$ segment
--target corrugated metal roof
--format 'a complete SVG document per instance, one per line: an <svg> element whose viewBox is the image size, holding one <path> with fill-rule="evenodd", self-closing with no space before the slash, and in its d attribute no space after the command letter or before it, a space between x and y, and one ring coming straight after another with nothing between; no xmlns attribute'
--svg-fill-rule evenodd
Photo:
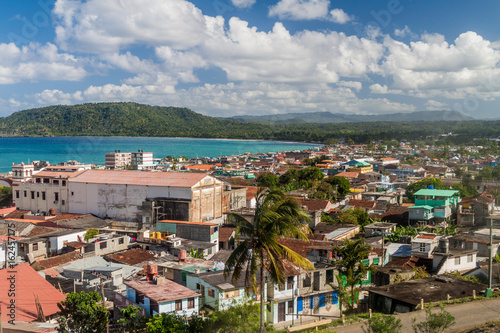
<svg viewBox="0 0 500 333"><path fill-rule="evenodd" d="M413 195L419 195L436 196L447 197L452 196L459 192L460 191L452 190L447 190L429 189L422 189L418 191Z"/></svg>
<svg viewBox="0 0 500 333"><path fill-rule="evenodd" d="M15 287L16 321L22 321L27 322L36 321L37 313L35 302L35 294L39 299L45 316L49 316L59 312L57 303L67 298L55 288L31 267L27 263L15 267L14 269L6 269L0 270L0 290L5 291L0 294L0 303L2 316L1 318L2 322L6 322L11 319L8 316L9 312L7 306L10 302L10 297L6 291L9 290L10 282L9 277L15 274ZM10 272L15 271L15 273Z"/></svg>
<svg viewBox="0 0 500 333"><path fill-rule="evenodd" d="M104 184L127 185L161 186L182 187L192 187L206 177L212 177L203 173L190 173L168 172L153 172L114 170L100 170L92 169L84 172L71 180L71 183L81 183ZM223 183L217 180L216 180L217 183Z"/></svg>
<svg viewBox="0 0 500 333"><path fill-rule="evenodd" d="M162 285L158 285L154 282L148 281L128 281L124 284L131 288L144 294L146 297L159 303L199 296L201 295L195 292L188 288L167 279L165 279Z"/></svg>

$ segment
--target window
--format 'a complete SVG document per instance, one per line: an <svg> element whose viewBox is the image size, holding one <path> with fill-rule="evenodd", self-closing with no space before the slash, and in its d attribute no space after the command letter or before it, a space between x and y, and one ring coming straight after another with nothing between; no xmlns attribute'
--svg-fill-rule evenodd
<svg viewBox="0 0 500 333"><path fill-rule="evenodd" d="M473 262L473 254L468 254L467 257L467 262L469 263Z"/></svg>
<svg viewBox="0 0 500 333"><path fill-rule="evenodd" d="M202 285L200 287L200 293L204 298L205 296L205 287L206 286Z"/></svg>
<svg viewBox="0 0 500 333"><path fill-rule="evenodd" d="M175 311L182 311L182 300L176 300L175 303Z"/></svg>
<svg viewBox="0 0 500 333"><path fill-rule="evenodd" d="M122 237L123 238L119 238L118 243L119 244L124 244L124 238Z"/></svg>
<svg viewBox="0 0 500 333"><path fill-rule="evenodd" d="M195 301L194 298L188 298L188 303L187 305L188 309L193 309L195 305Z"/></svg>
<svg viewBox="0 0 500 333"><path fill-rule="evenodd" d="M54 200L57 201L59 200L59 194L60 193L56 192L54 194Z"/></svg>
<svg viewBox="0 0 500 333"><path fill-rule="evenodd" d="M35 199L35 192L33 191L31 191L31 199Z"/></svg>
<svg viewBox="0 0 500 333"><path fill-rule="evenodd" d="M334 281L334 277L333 270L331 269L326 271L326 282L329 283L333 283Z"/></svg>
<svg viewBox="0 0 500 333"><path fill-rule="evenodd" d="M153 314L153 311L157 313L159 313L159 304L156 302L152 300L151 301L151 314Z"/></svg>
<svg viewBox="0 0 500 333"><path fill-rule="evenodd" d="M311 277L310 275L306 275L303 280L303 287L311 287Z"/></svg>
<svg viewBox="0 0 500 333"><path fill-rule="evenodd" d="M54 179L53 182L53 184L58 185L59 184L59 180Z"/></svg>
<svg viewBox="0 0 500 333"><path fill-rule="evenodd" d="M460 265L460 257L455 257L455 261L454 259L455 262L455 265Z"/></svg>
<svg viewBox="0 0 500 333"><path fill-rule="evenodd" d="M16 198L19 198L20 196L20 191L18 190L16 190Z"/></svg>
<svg viewBox="0 0 500 333"><path fill-rule="evenodd" d="M310 297L308 296L304 297L303 298L303 309L306 310L310 309Z"/></svg>
<svg viewBox="0 0 500 333"><path fill-rule="evenodd" d="M62 182L62 186L66 186L66 182L64 179ZM73 193L73 192L72 191L72 193Z"/></svg>
<svg viewBox="0 0 500 333"><path fill-rule="evenodd" d="M107 248L107 242L101 242L100 245L100 249L103 249Z"/></svg>
<svg viewBox="0 0 500 333"><path fill-rule="evenodd" d="M46 192L42 192L42 200L46 200Z"/></svg>
<svg viewBox="0 0 500 333"><path fill-rule="evenodd" d="M287 289L289 290L293 289L294 277L288 277L287 282Z"/></svg>
<svg viewBox="0 0 500 333"><path fill-rule="evenodd" d="M420 252L424 252L426 251L426 247L425 243L420 243L419 246L419 250Z"/></svg>
<svg viewBox="0 0 500 333"><path fill-rule="evenodd" d="M293 314L294 312L294 305L293 301L289 301L287 302L288 304L288 314Z"/></svg>
<svg viewBox="0 0 500 333"><path fill-rule="evenodd" d="M50 183L50 179L48 178L43 178L43 183L45 184L49 184Z"/></svg>
<svg viewBox="0 0 500 333"><path fill-rule="evenodd" d="M140 293L141 292L136 291L136 303L143 303L144 305L144 294Z"/></svg>
<svg viewBox="0 0 500 333"><path fill-rule="evenodd" d="M185 282L186 282L186 273L184 272L182 272L182 281Z"/></svg>
<svg viewBox="0 0 500 333"><path fill-rule="evenodd" d="M36 192L37 199L38 198L40 197L40 192Z"/></svg>
<svg viewBox="0 0 500 333"><path fill-rule="evenodd" d="M27 191L24 191L24 196L26 199L27 195Z"/></svg>
<svg viewBox="0 0 500 333"><path fill-rule="evenodd" d="M215 296L215 290L211 288L208 288L208 296L214 298Z"/></svg>
<svg viewBox="0 0 500 333"><path fill-rule="evenodd" d="M198 283L196 283L196 290L200 290L200 284Z"/></svg>
<svg viewBox="0 0 500 333"><path fill-rule="evenodd" d="M34 243L32 246L33 251L37 251L38 249L38 243Z"/></svg>
<svg viewBox="0 0 500 333"><path fill-rule="evenodd" d="M65 200L61 200L61 205L65 205Z"/></svg>
<svg viewBox="0 0 500 333"><path fill-rule="evenodd" d="M330 292L329 292L325 294L325 305L329 305L332 304L333 298L333 294Z"/></svg>

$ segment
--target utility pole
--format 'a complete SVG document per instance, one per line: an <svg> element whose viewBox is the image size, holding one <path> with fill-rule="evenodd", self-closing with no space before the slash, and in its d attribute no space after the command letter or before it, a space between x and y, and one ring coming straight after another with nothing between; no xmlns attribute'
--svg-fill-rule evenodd
<svg viewBox="0 0 500 333"><path fill-rule="evenodd" d="M490 218L490 238L488 247L489 251L489 265L488 287L485 291L484 297L492 297L492 268L493 254L492 256L493 248L493 235L492 230L493 224L493 220L494 219Z"/></svg>
<svg viewBox="0 0 500 333"><path fill-rule="evenodd" d="M100 283L101 295L104 308L106 308L105 300L104 289L104 283L102 274L100 274ZM106 323L106 333L109 333L109 319Z"/></svg>

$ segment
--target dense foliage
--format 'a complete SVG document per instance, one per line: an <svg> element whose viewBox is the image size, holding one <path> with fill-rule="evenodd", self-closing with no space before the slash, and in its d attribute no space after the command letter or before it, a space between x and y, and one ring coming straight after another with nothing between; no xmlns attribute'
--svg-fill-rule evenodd
<svg viewBox="0 0 500 333"><path fill-rule="evenodd" d="M106 327L109 315L108 312L104 306L98 303L103 300L97 291L93 291L88 293L84 292L76 293L70 293L66 295L66 299L57 304L60 310L60 314L58 332L63 333L75 332L84 333L98 333L106 331Z"/></svg>
<svg viewBox="0 0 500 333"><path fill-rule="evenodd" d="M7 136L139 136L217 138L284 140L323 142L333 138L343 138L348 142L368 142L372 140L425 140L429 137L439 137L440 134L451 132L455 135L446 137L445 141L452 143L468 143L474 138L496 137L500 135L500 121L418 121L394 122L324 123L265 124L248 123L227 119L204 116L186 108L149 106L135 103L96 103L70 106L59 105L21 111L0 119L0 135Z"/></svg>
<svg viewBox="0 0 500 333"><path fill-rule="evenodd" d="M127 332L162 333L198 333L207 332L230 333L259 332L259 306L253 302L247 304L235 304L224 311L215 310L202 318L194 316L189 318L177 315L172 313L168 314L164 313L150 317L143 317L138 314L139 308L131 306L120 311L122 317L117 321L123 329ZM266 323L266 332L273 332L274 330L270 325Z"/></svg>
<svg viewBox="0 0 500 333"><path fill-rule="evenodd" d="M0 186L0 207L7 207L11 205L12 203L12 188L7 186L5 187Z"/></svg>

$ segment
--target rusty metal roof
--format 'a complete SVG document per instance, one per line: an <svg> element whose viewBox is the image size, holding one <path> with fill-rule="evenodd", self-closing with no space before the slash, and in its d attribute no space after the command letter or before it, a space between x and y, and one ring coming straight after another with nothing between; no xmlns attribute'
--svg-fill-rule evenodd
<svg viewBox="0 0 500 333"><path fill-rule="evenodd" d="M202 173L159 172L128 171L124 170L98 170L92 169L84 172L71 180L71 183L83 183L104 184L127 185L163 186L178 187L192 187L206 177L211 177L206 174Z"/></svg>
<svg viewBox="0 0 500 333"><path fill-rule="evenodd" d="M190 289L167 279L166 278L162 284L158 285L155 282L142 280L140 281L127 281L123 283L133 289L142 293L147 297L152 300L158 303L162 303L170 301L177 300L199 296L201 295Z"/></svg>

